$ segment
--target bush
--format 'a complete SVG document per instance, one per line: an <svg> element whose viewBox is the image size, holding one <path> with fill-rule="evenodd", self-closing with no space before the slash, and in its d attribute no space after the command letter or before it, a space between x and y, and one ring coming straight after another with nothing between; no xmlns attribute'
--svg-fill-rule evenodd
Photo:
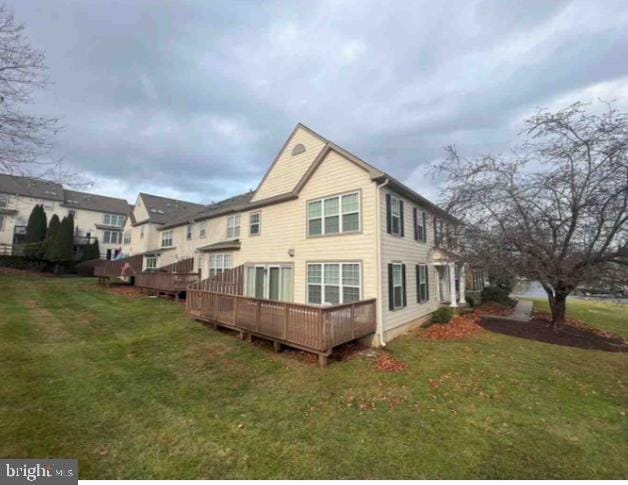
<svg viewBox="0 0 628 485"><path fill-rule="evenodd" d="M514 302L509 296L510 291L506 288L495 286L486 286L482 291L481 296L483 301L487 302L491 301L506 306L512 306Z"/></svg>
<svg viewBox="0 0 628 485"><path fill-rule="evenodd" d="M471 308L473 308L479 305L480 302L476 300L476 298L470 295L466 295L465 298L467 305Z"/></svg>
<svg viewBox="0 0 628 485"><path fill-rule="evenodd" d="M453 312L450 308L446 307L441 307L432 313L431 323L435 323L439 324L448 323L450 322L453 316Z"/></svg>

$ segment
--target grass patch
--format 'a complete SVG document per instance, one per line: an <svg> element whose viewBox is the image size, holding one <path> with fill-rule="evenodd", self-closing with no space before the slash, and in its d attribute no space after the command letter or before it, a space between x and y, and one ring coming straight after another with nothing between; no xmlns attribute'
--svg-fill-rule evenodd
<svg viewBox="0 0 628 485"><path fill-rule="evenodd" d="M464 341L425 341L410 335L389 343L390 355L407 366L401 373L381 373L373 360L358 358L323 369L242 341L227 333L214 331L184 316L182 307L166 300L124 298L110 293L89 280L0 276L0 421L0 457L78 457L82 479L339 478L627 478L628 435L626 423L628 359L626 355L566 348L484 332Z"/></svg>

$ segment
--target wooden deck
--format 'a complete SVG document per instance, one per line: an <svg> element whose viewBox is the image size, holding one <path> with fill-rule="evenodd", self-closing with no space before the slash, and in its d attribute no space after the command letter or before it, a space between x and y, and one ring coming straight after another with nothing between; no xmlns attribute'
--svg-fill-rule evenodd
<svg viewBox="0 0 628 485"><path fill-rule="evenodd" d="M187 291L186 312L198 319L239 331L242 337L256 336L273 341L277 351L282 344L318 354L320 365L324 366L333 348L341 344L364 337L374 332L376 327L376 300L372 299L346 304L323 307L251 298L239 295L220 293L189 287Z"/></svg>
<svg viewBox="0 0 628 485"><path fill-rule="evenodd" d="M174 296L176 300L186 290L188 286L199 281L200 277L198 273L179 273L157 272L143 272L135 275L134 281L134 285L142 290L147 291L157 296L164 294Z"/></svg>

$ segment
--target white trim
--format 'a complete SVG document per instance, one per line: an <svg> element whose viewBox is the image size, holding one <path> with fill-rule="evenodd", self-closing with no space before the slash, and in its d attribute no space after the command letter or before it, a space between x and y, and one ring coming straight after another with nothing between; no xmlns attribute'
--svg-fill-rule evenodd
<svg viewBox="0 0 628 485"><path fill-rule="evenodd" d="M326 297L325 288L333 286L338 288L338 304L344 304L344 288L358 288L358 293L357 300L351 301L359 301L362 297L362 266L360 262L354 261L337 262L333 261L329 262L321 261L323 262L313 262L307 263L306 270L306 300L308 304L317 305L327 305L334 304L326 302ZM358 285L346 284L343 280L344 267L350 265L357 266L358 270ZM325 283L325 271L327 266L338 266L338 284ZM320 283L312 283L309 278L310 274L310 266L320 266ZM321 302L312 302L310 299L310 286L316 286L320 287Z"/></svg>
<svg viewBox="0 0 628 485"><path fill-rule="evenodd" d="M326 197L324 197L308 201L306 208L306 217L307 235L313 237L327 235L333 235L351 233L357 233L361 231L361 194L359 190ZM343 198L353 195L357 196L357 210L353 210L349 212L344 212L343 207ZM358 216L358 227L355 229L344 230L344 216L352 215L355 214ZM325 218L338 217L338 232L327 232L325 226ZM333 213L327 214L325 210L325 201L337 199L337 211ZM314 233L310 232L310 221L321 220L321 233ZM320 217L310 217L310 205L320 203Z"/></svg>

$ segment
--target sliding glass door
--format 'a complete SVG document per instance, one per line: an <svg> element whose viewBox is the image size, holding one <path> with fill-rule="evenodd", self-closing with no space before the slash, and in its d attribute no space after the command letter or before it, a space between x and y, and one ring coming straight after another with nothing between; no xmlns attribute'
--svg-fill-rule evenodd
<svg viewBox="0 0 628 485"><path fill-rule="evenodd" d="M292 267L284 265L256 265L247 267L247 273L246 292L247 296L263 299L268 299L278 301L286 301L291 302L293 298L293 280Z"/></svg>

